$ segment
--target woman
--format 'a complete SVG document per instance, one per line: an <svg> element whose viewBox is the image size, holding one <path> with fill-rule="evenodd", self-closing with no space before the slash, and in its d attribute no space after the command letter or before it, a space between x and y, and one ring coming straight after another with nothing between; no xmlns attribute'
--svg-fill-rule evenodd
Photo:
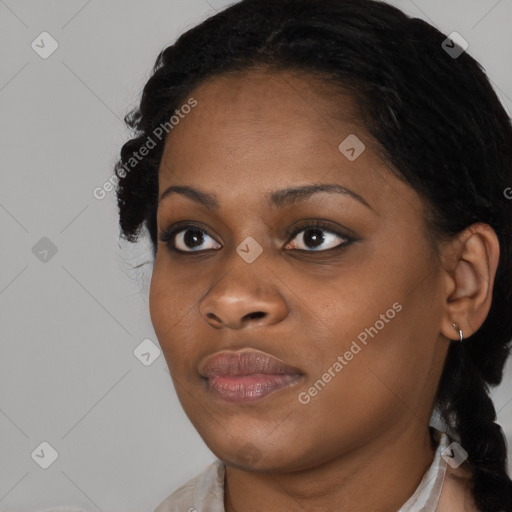
<svg viewBox="0 0 512 512"><path fill-rule="evenodd" d="M512 200L512 132L510 121L478 63L460 45L420 19L412 19L385 3L369 0L243 0L188 31L159 55L138 107L125 119L136 135L123 146L117 168L121 235L134 243L144 226L150 234L155 256L150 292L150 316L182 406L192 423L218 460L162 502L156 511L397 511L512 511L512 483L506 473L506 445L487 386L499 384L512 339Z"/></svg>

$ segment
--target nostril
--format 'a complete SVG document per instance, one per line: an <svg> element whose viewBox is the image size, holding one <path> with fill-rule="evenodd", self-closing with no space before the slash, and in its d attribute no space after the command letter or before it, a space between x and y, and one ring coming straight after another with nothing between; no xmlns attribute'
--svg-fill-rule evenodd
<svg viewBox="0 0 512 512"><path fill-rule="evenodd" d="M265 316L265 313L263 312L254 312L247 315L245 316L248 317L250 319L255 319L260 318Z"/></svg>

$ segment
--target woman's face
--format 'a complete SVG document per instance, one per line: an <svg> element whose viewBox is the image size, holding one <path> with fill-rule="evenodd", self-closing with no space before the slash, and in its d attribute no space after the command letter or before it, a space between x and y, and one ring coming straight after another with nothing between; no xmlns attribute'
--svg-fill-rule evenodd
<svg viewBox="0 0 512 512"><path fill-rule="evenodd" d="M423 202L411 187L397 178L377 156L371 138L357 119L353 101L327 91L312 79L255 71L210 79L190 94L197 102L168 135L159 173L159 196L172 187L182 187L160 199L157 216L158 235L180 222L180 230L167 242L159 242L150 289L150 315L184 411L211 450L225 462L243 468L287 470L312 467L380 438L383 446L399 435L425 433L448 342L440 333L443 304L441 271L424 234ZM228 353L208 366L208 357ZM247 360L237 352L261 354ZM307 187L322 185L324 190L311 191ZM320 220L321 227L306 227Z"/></svg>

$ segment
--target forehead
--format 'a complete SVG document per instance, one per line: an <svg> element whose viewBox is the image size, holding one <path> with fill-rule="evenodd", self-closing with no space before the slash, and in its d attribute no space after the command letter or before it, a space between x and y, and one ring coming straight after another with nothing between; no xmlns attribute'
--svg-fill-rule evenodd
<svg viewBox="0 0 512 512"><path fill-rule="evenodd" d="M236 146L238 141L250 135L256 139L259 136L278 136L287 141L288 146L304 140L314 142L325 138L330 134L335 142L340 136L339 130L346 130L350 126L352 130L362 133L365 129L360 122L357 105L349 94L333 87L316 77L290 72L271 72L257 69L237 72L211 77L189 94L197 100L197 105L180 125L176 127L168 137L170 144L176 139L177 144L182 142L180 133L189 138L207 133L210 140L214 137L222 139L224 148L232 141L232 146ZM185 124L189 129L187 134L183 134ZM345 125L340 126L339 120Z"/></svg>
<svg viewBox="0 0 512 512"><path fill-rule="evenodd" d="M328 85L317 78L286 72L280 73L252 70L210 78L190 93L198 103L168 135L160 167L159 182L160 193L170 185L189 185L216 191L216 195L231 199L253 196L268 196L269 190L304 184L325 182L338 183L375 202L389 189L403 195L403 187L411 188L396 179L377 155L376 143L359 120L357 105L351 96ZM361 143L357 150L362 151L356 159L349 159L340 148L356 141Z"/></svg>

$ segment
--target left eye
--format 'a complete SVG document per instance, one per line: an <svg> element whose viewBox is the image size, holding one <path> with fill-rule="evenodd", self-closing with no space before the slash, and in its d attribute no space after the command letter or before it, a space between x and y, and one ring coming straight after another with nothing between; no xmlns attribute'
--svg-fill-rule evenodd
<svg viewBox="0 0 512 512"><path fill-rule="evenodd" d="M204 243L205 236L213 240L204 230L194 226L190 226L175 230L168 233L164 233L161 238L161 241L166 242L170 245L172 249L178 252L201 252L196 249ZM217 247L208 247L205 249L217 249L221 247L218 243L214 241ZM181 248L175 246L181 244Z"/></svg>
<svg viewBox="0 0 512 512"><path fill-rule="evenodd" d="M285 248L290 249L306 250L313 249L313 251L318 251L323 244L327 244L327 248L325 246L319 251L332 249L346 245L347 245L353 240L349 237L341 234L329 228L318 225L312 225L310 226L305 226L295 231L292 235L293 239L297 238L299 242L293 242L293 240L286 245ZM335 244L336 239L341 239L343 242ZM297 237L300 233L304 233L301 237ZM322 235L327 232L326 236Z"/></svg>

